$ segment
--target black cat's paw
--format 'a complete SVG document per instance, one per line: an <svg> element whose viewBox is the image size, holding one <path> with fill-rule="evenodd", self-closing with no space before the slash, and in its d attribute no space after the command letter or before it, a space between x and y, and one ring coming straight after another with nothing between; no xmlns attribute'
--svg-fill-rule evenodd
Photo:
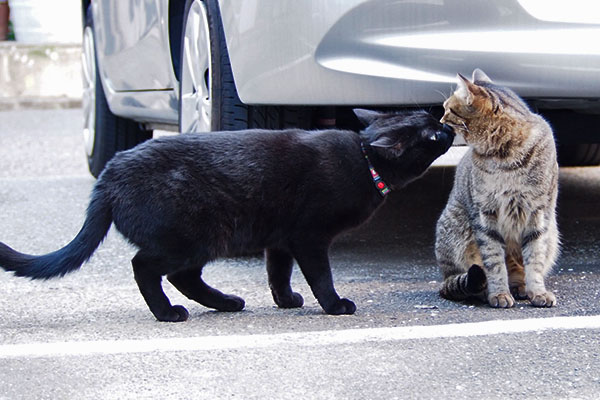
<svg viewBox="0 0 600 400"><path fill-rule="evenodd" d="M331 306L324 310L326 313L332 315L354 314L356 307L354 303L348 299L344 298L340 299Z"/></svg>
<svg viewBox="0 0 600 400"><path fill-rule="evenodd" d="M235 312L243 310L245 306L245 300L240 297L233 295L225 295L221 300L219 305L215 307L216 310L224 312Z"/></svg>
<svg viewBox="0 0 600 400"><path fill-rule="evenodd" d="M168 312L163 315L157 316L156 314L155 316L159 321L164 322L182 322L188 320L189 314L185 307L179 305L175 305L170 308Z"/></svg>
<svg viewBox="0 0 600 400"><path fill-rule="evenodd" d="M273 293L274 300L278 307L283 308L298 308L303 306L304 300L302 296L298 293L292 292L290 296L279 296Z"/></svg>

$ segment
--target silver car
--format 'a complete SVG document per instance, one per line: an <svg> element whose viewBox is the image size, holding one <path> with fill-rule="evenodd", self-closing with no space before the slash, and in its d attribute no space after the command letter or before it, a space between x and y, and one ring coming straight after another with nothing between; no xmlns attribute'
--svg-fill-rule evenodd
<svg viewBox="0 0 600 400"><path fill-rule="evenodd" d="M355 106L389 108L420 107L439 113L441 102L451 93L458 71L466 75L479 66L493 79L514 89L554 125L562 165L600 164L600 117L600 12L597 2L580 0L340 0L83 0L84 35L83 50L85 90L84 100L86 149L91 173L96 177L113 154L150 137L154 129L190 132L260 128L300 127L305 128L332 127L357 128L350 109Z"/></svg>

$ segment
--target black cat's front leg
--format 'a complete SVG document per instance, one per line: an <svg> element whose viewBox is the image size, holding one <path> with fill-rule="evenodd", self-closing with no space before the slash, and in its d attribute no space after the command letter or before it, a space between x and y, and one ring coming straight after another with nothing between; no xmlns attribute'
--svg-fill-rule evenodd
<svg viewBox="0 0 600 400"><path fill-rule="evenodd" d="M187 320L189 315L186 309L181 305L172 306L169 300L163 291L161 282L163 276L157 271L160 260L145 256L142 252L138 252L132 261L134 276L142 295L151 311L157 320L168 322L179 322Z"/></svg>
<svg viewBox="0 0 600 400"><path fill-rule="evenodd" d="M293 266L293 258L291 254L283 250L275 249L266 249L265 253L267 273L268 273L269 284L274 301L281 308L294 308L301 307L304 302L303 298L299 293L293 292L290 283Z"/></svg>
<svg viewBox="0 0 600 400"><path fill-rule="evenodd" d="M294 248L294 256L298 262L299 266L313 293L321 306L326 313L334 315L348 314L352 314L356 311L356 307L354 303L347 299L339 297L334 288L332 276L328 256L328 248L301 245Z"/></svg>

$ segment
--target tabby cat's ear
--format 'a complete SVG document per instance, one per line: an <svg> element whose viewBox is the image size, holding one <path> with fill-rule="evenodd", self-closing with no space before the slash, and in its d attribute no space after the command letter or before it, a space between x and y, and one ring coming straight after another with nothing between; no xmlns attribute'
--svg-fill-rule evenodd
<svg viewBox="0 0 600 400"><path fill-rule="evenodd" d="M473 71L472 76L472 81L475 82L483 82L492 83L492 81L481 69L477 68Z"/></svg>
<svg viewBox="0 0 600 400"><path fill-rule="evenodd" d="M472 104L475 96L481 93L482 89L478 86L470 81L465 77L462 74L458 73L458 84L457 89L454 94L461 97L465 103L465 104L470 105Z"/></svg>
<svg viewBox="0 0 600 400"><path fill-rule="evenodd" d="M364 126L368 126L370 125L377 119L382 115L382 113L375 111L356 108L358 109L353 109L354 114L356 115L359 120Z"/></svg>

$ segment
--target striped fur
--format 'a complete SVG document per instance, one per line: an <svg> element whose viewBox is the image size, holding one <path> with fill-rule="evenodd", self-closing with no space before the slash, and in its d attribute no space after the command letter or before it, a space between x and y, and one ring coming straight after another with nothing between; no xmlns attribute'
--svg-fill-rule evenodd
<svg viewBox="0 0 600 400"><path fill-rule="evenodd" d="M454 186L436 228L436 257L444 279L439 295L452 300L461 300L471 297L482 297L493 307L512 308L516 299L529 299L534 306L550 307L556 304L555 296L546 289L544 280L556 261L559 250L559 237L555 213L558 185L558 169L555 145L550 125L536 114L511 90L495 84L481 71L476 68L471 81L459 75L457 90L444 104L445 113L441 121L453 127L456 132L462 135L470 148L457 167Z"/></svg>

